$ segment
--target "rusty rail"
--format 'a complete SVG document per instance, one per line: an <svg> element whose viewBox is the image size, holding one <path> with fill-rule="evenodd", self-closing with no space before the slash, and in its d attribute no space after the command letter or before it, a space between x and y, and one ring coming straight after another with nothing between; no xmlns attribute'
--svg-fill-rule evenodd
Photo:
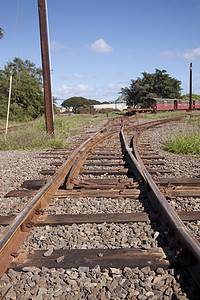
<svg viewBox="0 0 200 300"><path fill-rule="evenodd" d="M51 179L27 205L19 215L17 216L9 227L6 234L0 242L0 277L3 275L15 255L20 246L27 236L32 227L38 219L38 218L43 212L59 187L65 180L68 174L67 184L73 184L73 179L80 168L80 164L84 162L85 158L89 151L106 138L120 131L120 128L112 132L108 132L105 136L104 134L108 128L121 120L117 120L108 125L98 132L96 133L82 144L58 170L52 177ZM126 142L124 140L126 151L129 153L130 157L135 164L138 170L147 181L148 179L144 166L140 164L139 159L136 160ZM132 128L143 127L151 125L157 125L165 123L168 119L158 120L141 124L137 124L129 127L127 126L124 130L128 130ZM123 130L121 127L121 136L124 137ZM179 120L180 117L172 119ZM152 184L153 189L155 184Z"/></svg>
<svg viewBox="0 0 200 300"><path fill-rule="evenodd" d="M48 204L57 190L64 181L67 175L70 171L73 165L81 153L87 148L89 144L94 142L97 137L104 132L111 126L115 123L120 121L113 120L112 122L88 139L80 146L79 146L66 162L64 162L57 172L53 175L51 179L37 194L20 213L16 217L11 224L8 229L6 233L0 242L0 277L4 274L11 262L13 257L17 255L16 253L40 215L43 214L44 209L48 206Z"/></svg>
<svg viewBox="0 0 200 300"><path fill-rule="evenodd" d="M200 273L199 269L200 261L200 244L196 238L192 234L190 231L184 224L178 215L170 205L166 199L160 191L158 187L153 180L151 176L144 165L142 160L139 155L137 148L137 141L140 134L146 130L153 127L167 122L166 118L163 122L157 122L157 124L152 124L144 128L137 132L133 139L133 148L134 156L131 148L129 148L125 139L123 129L123 127L121 131L121 135L123 139L126 151L130 157L137 169L137 170L142 176L146 183L148 187L153 193L154 197L156 200L158 205L157 208L160 208L162 215L166 218L170 228L175 236L178 243L181 248L180 252L186 259L187 254L187 261L189 257L190 270L192 274L198 285L200 285L200 277L199 279ZM198 265L198 270L193 270L192 266ZM171 118L167 120L170 121L174 121L178 118Z"/></svg>

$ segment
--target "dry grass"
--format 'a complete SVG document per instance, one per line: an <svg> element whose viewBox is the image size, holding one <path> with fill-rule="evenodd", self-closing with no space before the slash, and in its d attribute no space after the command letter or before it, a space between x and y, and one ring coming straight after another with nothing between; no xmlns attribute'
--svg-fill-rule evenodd
<svg viewBox="0 0 200 300"><path fill-rule="evenodd" d="M90 121L92 120L94 125L98 124L102 120L107 119L106 115L100 114L96 117L88 114L86 115L81 114L79 115L66 115L56 116L54 122L55 135L46 135L46 127L44 118L41 118L31 123L31 126L24 127L18 130L9 132L6 137L2 133L0 136L0 150L35 150L49 148L67 146L67 138L73 135L84 132L86 128L90 126ZM119 115L115 113L109 114L109 118L113 118Z"/></svg>

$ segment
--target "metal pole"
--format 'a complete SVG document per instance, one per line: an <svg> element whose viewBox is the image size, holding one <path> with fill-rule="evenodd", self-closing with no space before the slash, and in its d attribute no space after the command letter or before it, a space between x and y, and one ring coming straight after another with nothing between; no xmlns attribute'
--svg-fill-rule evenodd
<svg viewBox="0 0 200 300"><path fill-rule="evenodd" d="M191 112L192 108L192 63L190 63L190 87L189 102L189 109Z"/></svg>
<svg viewBox="0 0 200 300"><path fill-rule="evenodd" d="M51 79L50 75L49 56L48 43L47 30L46 11L45 0L38 0L39 19L40 27L41 52L42 56L43 79L44 89L45 112L46 125L46 129L47 133L51 134L54 133L53 114L52 96L51 89Z"/></svg>
<svg viewBox="0 0 200 300"><path fill-rule="evenodd" d="M10 75L10 81L9 94L8 103L7 114L6 127L5 131L5 135L7 135L8 127L9 116L10 106L11 95L12 81L12 75Z"/></svg>

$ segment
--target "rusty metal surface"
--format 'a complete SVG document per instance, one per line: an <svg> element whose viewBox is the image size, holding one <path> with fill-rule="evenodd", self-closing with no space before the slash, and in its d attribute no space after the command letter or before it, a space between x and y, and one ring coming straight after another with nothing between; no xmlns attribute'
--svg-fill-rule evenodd
<svg viewBox="0 0 200 300"><path fill-rule="evenodd" d="M85 141L82 145L77 148L67 161L66 160L54 175L53 175L51 179L33 198L23 210L19 214L13 221L10 225L6 233L0 242L0 277L3 275L12 260L12 253L16 252L27 236L31 229L34 224L47 206L49 202L55 194L58 189L63 183L67 175L75 162L77 158L93 140L104 132L113 124L118 121L113 121L101 130L97 132L90 138Z"/></svg>
<svg viewBox="0 0 200 300"><path fill-rule="evenodd" d="M102 134L108 130L109 125L99 132L94 134L93 137L84 142L70 157L67 161L63 163L56 173L52 177L52 178L38 193L29 203L24 209L14 220L10 225L6 234L0 242L0 277L4 273L12 259L12 253L17 251L19 247L28 234L31 228L38 220L44 209L47 207L48 203L54 195L60 193L60 197L65 194L70 195L70 190L57 190L64 182L67 174L70 174L72 181L72 185L77 184L75 177L80 170L80 166L84 163L85 159L91 148L96 147L100 141L100 137L103 139L112 135L119 131L119 127L116 132L107 132L106 136ZM115 197L135 197L136 200L139 195L137 189L132 189L132 195L130 196L130 191L123 189L111 190L111 196ZM130 148L126 144L126 148L130 156L135 163L136 167L144 177L147 180L145 173L145 167L140 165L131 152ZM97 196L97 190L95 189L86 190L82 189L75 194L85 196L89 193ZM113 181L102 181L98 180L98 184L108 184L108 182L113 185ZM153 124L160 124L165 122L167 120L161 121L150 122ZM99 194L104 193L107 195L108 191L104 190L98 191ZM127 126L126 129L139 127L141 125L135 125L130 127ZM95 183L95 180L88 181L89 183ZM149 122L144 125L141 126L149 126ZM94 139L99 136L99 141ZM71 190L71 194L75 193Z"/></svg>
<svg viewBox="0 0 200 300"><path fill-rule="evenodd" d="M86 159L86 158L91 151L93 149L102 142L110 137L111 137L118 132L119 132L119 127L118 130L115 131L107 134L101 137L101 139L97 140L91 140L92 143L87 147L85 147L85 148L81 155L77 160L70 171L68 178L66 182L66 189L73 188L74 184L73 185L73 180L76 178L80 171L80 169L84 163ZM87 173L87 170L84 172ZM104 173L106 173L105 171ZM83 172L82 174L84 174Z"/></svg>
<svg viewBox="0 0 200 300"><path fill-rule="evenodd" d="M144 165L140 156L138 152L137 146L137 140L141 132L151 127L147 126L135 134L133 142L133 149L135 154L135 158L126 143L126 149L130 156L136 164L137 169L142 174L144 179L151 190L153 192L154 196L158 203L160 210L166 218L170 226L173 231L178 243L182 248L190 253L191 261L193 260L192 257L200 263L200 244L196 238L192 235L190 230L185 226L181 219L178 215L170 205L164 196L161 192ZM152 126L157 126L159 123ZM123 130L122 135L123 137Z"/></svg>

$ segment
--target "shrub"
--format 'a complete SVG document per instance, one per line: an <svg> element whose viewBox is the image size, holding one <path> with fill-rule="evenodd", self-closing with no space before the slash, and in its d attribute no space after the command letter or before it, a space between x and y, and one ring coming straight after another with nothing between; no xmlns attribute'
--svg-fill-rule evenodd
<svg viewBox="0 0 200 300"><path fill-rule="evenodd" d="M166 150L173 153L180 154L200 154L200 134L197 132L190 135L189 135L185 133L182 134L177 137L174 137L172 138L168 141L164 143L164 150Z"/></svg>

